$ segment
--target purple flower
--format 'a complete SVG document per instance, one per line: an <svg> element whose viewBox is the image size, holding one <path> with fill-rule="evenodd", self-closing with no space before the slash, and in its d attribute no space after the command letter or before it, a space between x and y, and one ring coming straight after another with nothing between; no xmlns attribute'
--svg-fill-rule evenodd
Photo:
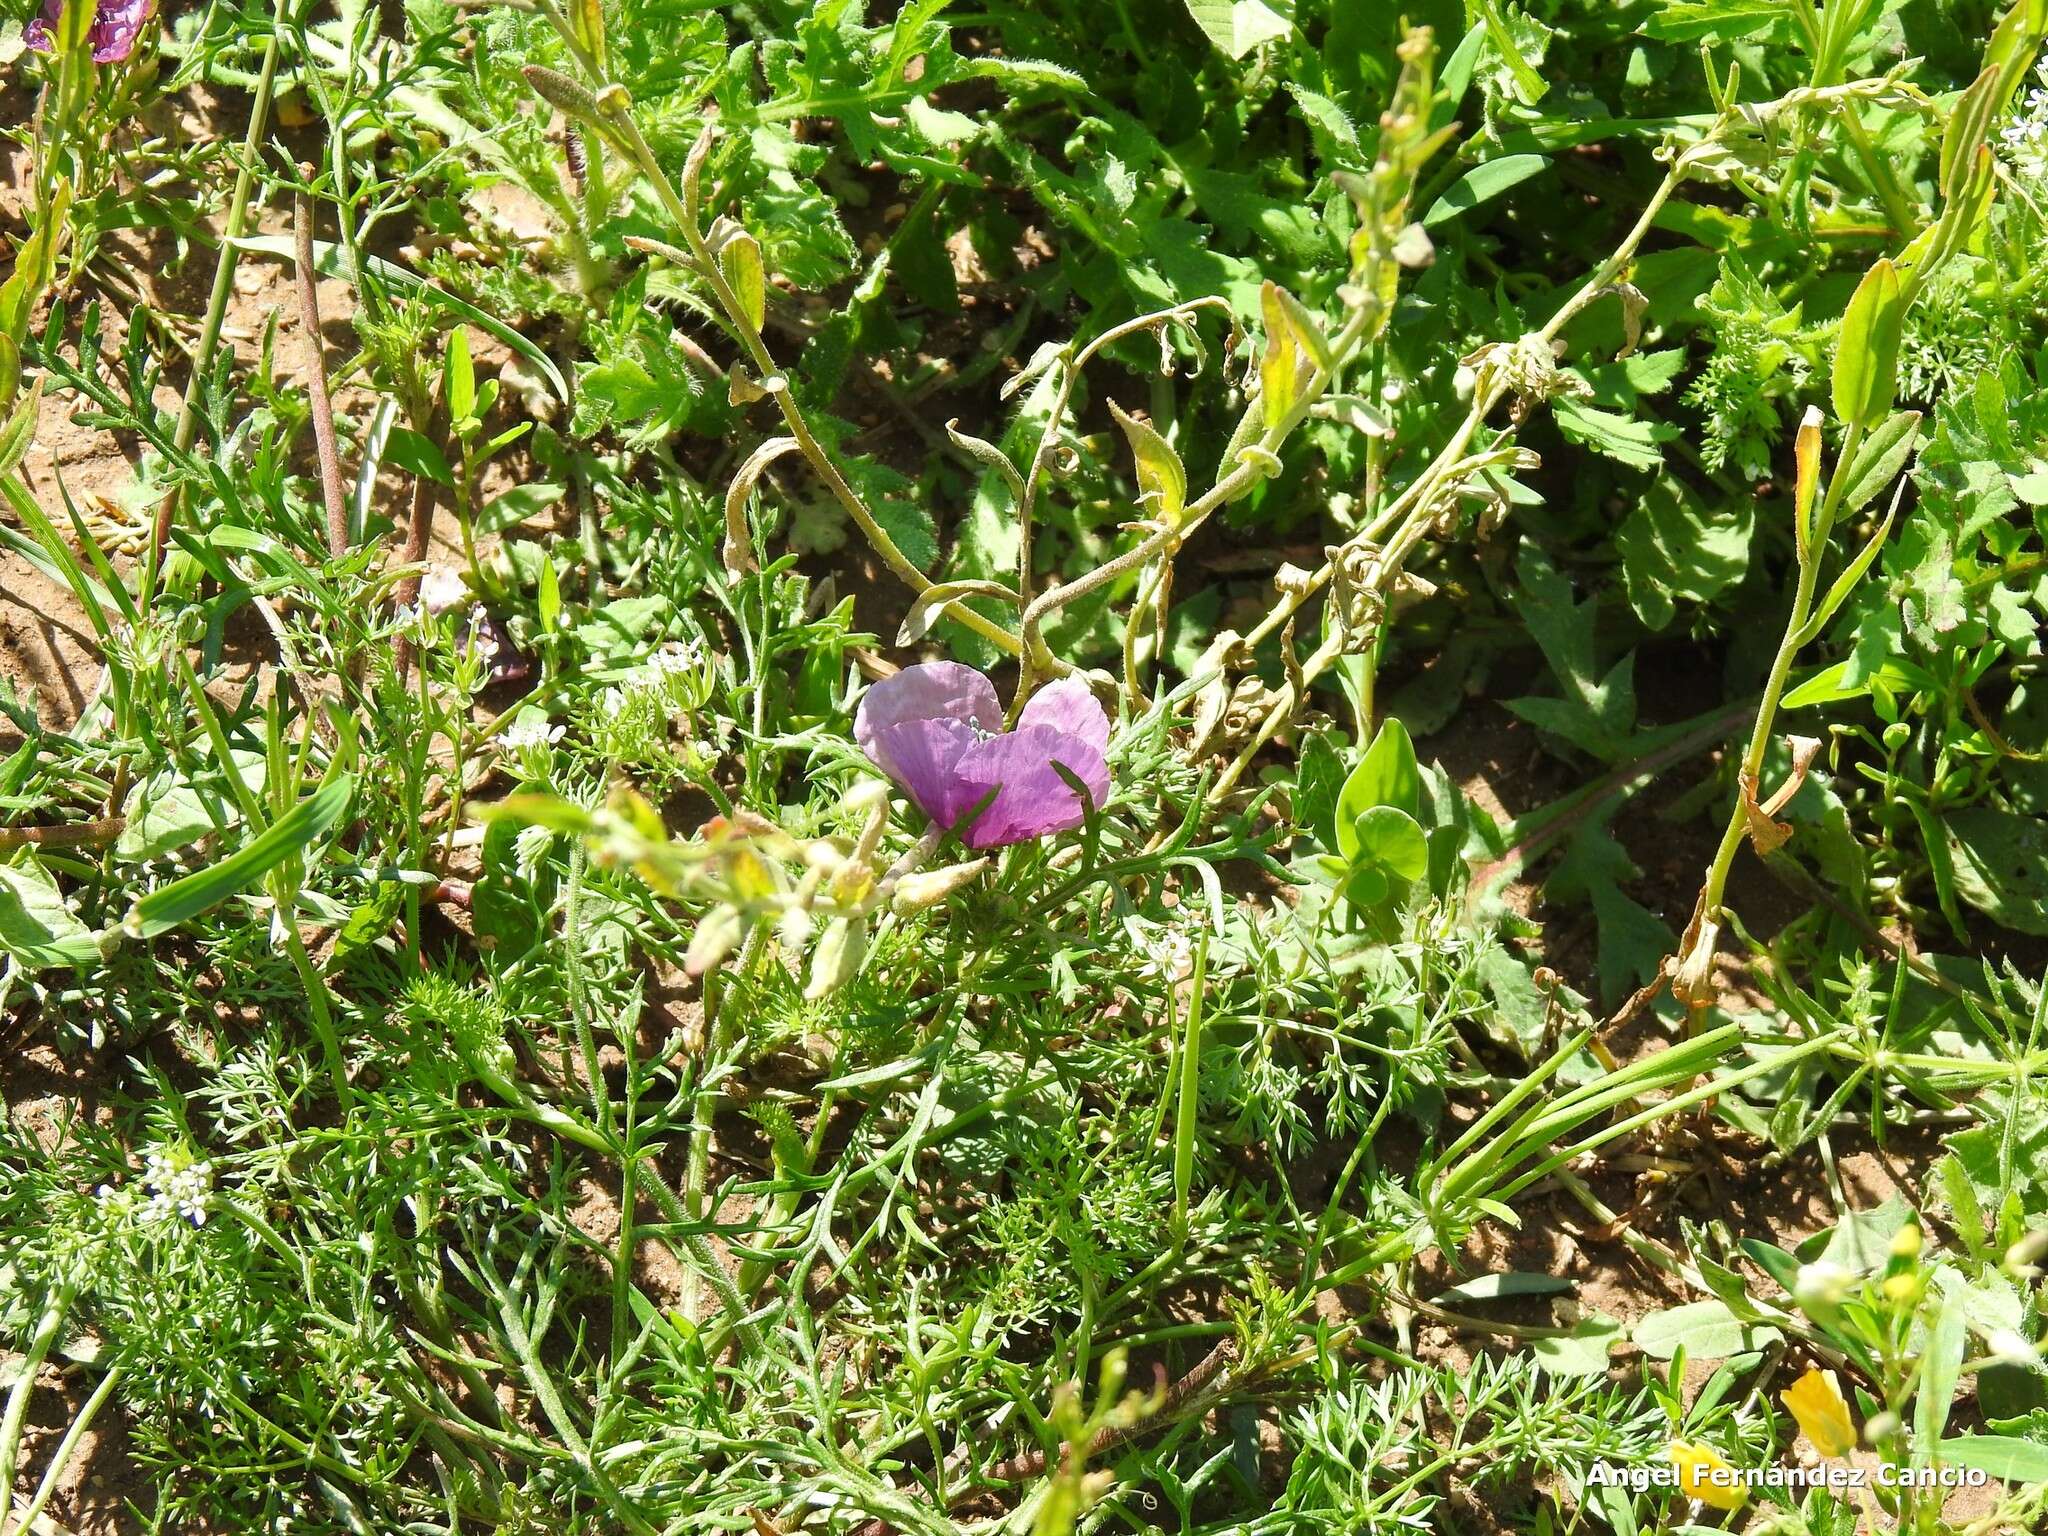
<svg viewBox="0 0 2048 1536"><path fill-rule="evenodd" d="M979 671L957 663L940 662L910 666L871 687L859 706L853 733L864 751L937 825L960 832L968 847L979 850L1012 845L1082 825L1089 803L1098 808L1106 801L1110 780L1105 758L1109 731L1108 717L1082 681L1069 678L1047 685L1027 701L1014 731L1003 731L1003 713L991 681ZM1053 765L1063 765L1087 788L1087 804ZM964 829L958 824L986 800L988 804Z"/></svg>
<svg viewBox="0 0 2048 1536"><path fill-rule="evenodd" d="M153 0L100 0L89 32L93 62L101 64L123 61L131 54L153 7ZM31 22L24 32L24 40L30 48L43 52L52 51L55 29L61 18L63 0L45 0L42 16Z"/></svg>

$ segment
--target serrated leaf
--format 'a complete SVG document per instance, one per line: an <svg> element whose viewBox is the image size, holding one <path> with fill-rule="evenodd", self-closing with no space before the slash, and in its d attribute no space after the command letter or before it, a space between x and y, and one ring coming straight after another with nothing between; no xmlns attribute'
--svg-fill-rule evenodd
<svg viewBox="0 0 2048 1536"><path fill-rule="evenodd" d="M1987 806L1975 806L1945 811L1939 819L1952 856L1956 890L1962 899L2003 926L2026 934L2048 934L2048 821Z"/></svg>
<svg viewBox="0 0 2048 1536"><path fill-rule="evenodd" d="M1648 629L1659 630L1671 623L1676 614L1676 602L1706 603L1742 580L1747 570L1754 527L1754 508L1746 496L1713 514L1671 479L1658 479L1636 503L1615 533L1629 602Z"/></svg>
<svg viewBox="0 0 2048 1536"><path fill-rule="evenodd" d="M1554 417L1563 435L1633 468L1655 471L1663 466L1662 443L1678 436L1677 429L1667 424L1647 422L1560 396L1551 402Z"/></svg>

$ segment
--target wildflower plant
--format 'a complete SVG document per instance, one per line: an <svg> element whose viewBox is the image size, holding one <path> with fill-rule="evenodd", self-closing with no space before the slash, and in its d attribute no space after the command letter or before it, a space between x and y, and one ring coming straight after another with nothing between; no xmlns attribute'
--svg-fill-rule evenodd
<svg viewBox="0 0 2048 1536"><path fill-rule="evenodd" d="M2038 1530L2048 1505L2043 1142L2048 434L2043 0L1344 4L1326 0L681 7L633 0L321 8L25 1L0 29L17 193L0 205L0 1125L0 1527L134 1530L1280 1536L1456 1530L1978 1535Z"/></svg>

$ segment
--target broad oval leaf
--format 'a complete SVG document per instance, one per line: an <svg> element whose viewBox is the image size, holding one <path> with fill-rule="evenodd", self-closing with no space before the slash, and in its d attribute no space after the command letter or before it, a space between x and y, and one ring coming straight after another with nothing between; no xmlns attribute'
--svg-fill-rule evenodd
<svg viewBox="0 0 2048 1536"><path fill-rule="evenodd" d="M1413 817L1420 811L1421 783L1416 755L1407 730L1397 718L1389 717L1382 725L1361 760L1346 779L1338 797L1335 829L1339 852L1348 860L1357 856L1355 823L1367 810L1377 806L1391 806Z"/></svg>
<svg viewBox="0 0 2048 1536"><path fill-rule="evenodd" d="M1720 1359L1759 1348L1782 1336L1776 1328L1742 1322L1721 1300L1709 1300L1678 1306L1649 1314L1634 1326L1632 1340L1649 1359L1670 1360L1682 1345L1689 1359Z"/></svg>
<svg viewBox="0 0 2048 1536"><path fill-rule="evenodd" d="M1411 882L1422 877L1427 868L1428 854L1426 839L1418 823L1406 812L1391 806L1373 806L1359 816L1354 825L1354 834L1358 847L1355 861L1401 880Z"/></svg>

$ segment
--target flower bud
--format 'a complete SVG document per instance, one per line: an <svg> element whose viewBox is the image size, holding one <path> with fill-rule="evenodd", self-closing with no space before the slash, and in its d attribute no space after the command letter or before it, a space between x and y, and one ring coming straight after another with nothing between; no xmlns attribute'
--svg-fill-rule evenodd
<svg viewBox="0 0 2048 1536"><path fill-rule="evenodd" d="M2044 1257L2048 1255L2048 1229L2040 1229L2029 1233L2010 1246L2003 1258L2004 1267L2016 1276L2031 1276Z"/></svg>
<svg viewBox="0 0 2048 1536"><path fill-rule="evenodd" d="M1823 1324L1833 1321L1856 1278L1854 1272L1830 1261L1823 1260L1801 1266L1795 1277L1793 1292L1795 1302L1808 1317Z"/></svg>
<svg viewBox="0 0 2048 1536"><path fill-rule="evenodd" d="M1918 1224L1909 1222L1895 1234L1889 1245L1889 1253L1893 1258L1910 1260L1918 1258L1922 1250L1923 1242L1922 1232Z"/></svg>
<svg viewBox="0 0 2048 1536"><path fill-rule="evenodd" d="M864 956L867 942L867 929L864 917L834 919L826 928L813 954L809 978L804 995L807 1000L818 1000L843 987L857 974Z"/></svg>
<svg viewBox="0 0 2048 1536"><path fill-rule="evenodd" d="M721 905L708 913L699 921L685 957L685 972L692 977L700 977L718 965L740 941L743 929L742 917L737 909Z"/></svg>
<svg viewBox="0 0 2048 1536"><path fill-rule="evenodd" d="M989 858L983 857L935 870L908 874L896 882L891 901L892 909L898 916L906 916L933 906L970 882L989 865Z"/></svg>
<svg viewBox="0 0 2048 1536"><path fill-rule="evenodd" d="M593 121L600 116L599 101L586 88L566 75L541 65L526 65L520 70L531 88L545 101L570 115Z"/></svg>

